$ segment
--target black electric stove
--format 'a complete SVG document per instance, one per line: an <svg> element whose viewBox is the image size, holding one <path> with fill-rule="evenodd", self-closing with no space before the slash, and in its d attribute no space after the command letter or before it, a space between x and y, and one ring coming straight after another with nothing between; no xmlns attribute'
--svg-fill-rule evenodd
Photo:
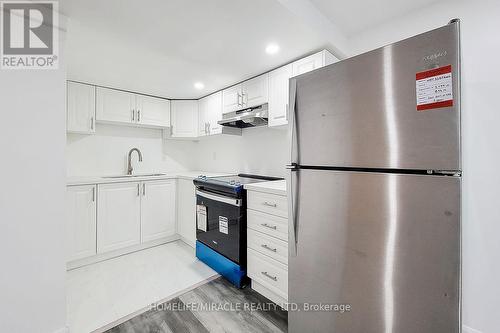
<svg viewBox="0 0 500 333"><path fill-rule="evenodd" d="M246 192L243 185L254 183L277 180L282 178L242 174L236 176L210 177L200 176L193 181L196 187L197 215L197 257L239 287L245 284L246 278L246 249L247 245L246 238Z"/></svg>
<svg viewBox="0 0 500 333"><path fill-rule="evenodd" d="M239 174L235 176L212 177L200 176L194 180L195 186L199 189L203 189L214 192L231 196L236 198L241 196L243 192L243 186L247 184L263 182L277 180L281 180L282 178L264 176L247 174Z"/></svg>

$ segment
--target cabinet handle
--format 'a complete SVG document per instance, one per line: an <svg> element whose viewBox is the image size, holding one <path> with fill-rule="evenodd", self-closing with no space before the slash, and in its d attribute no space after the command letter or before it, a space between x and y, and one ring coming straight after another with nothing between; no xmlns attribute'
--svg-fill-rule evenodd
<svg viewBox="0 0 500 333"><path fill-rule="evenodd" d="M211 130L211 124L209 123L207 123L208 129L208 134L210 134Z"/></svg>
<svg viewBox="0 0 500 333"><path fill-rule="evenodd" d="M277 226L270 225L266 223L262 223L261 226L265 227L270 229L277 230Z"/></svg>
<svg viewBox="0 0 500 333"><path fill-rule="evenodd" d="M272 248L269 246L265 244L262 244L261 247L265 249L276 253L277 252L277 248Z"/></svg>
<svg viewBox="0 0 500 333"><path fill-rule="evenodd" d="M139 109L137 112L137 121L140 122L141 120L140 121L141 116L141 112Z"/></svg>
<svg viewBox="0 0 500 333"><path fill-rule="evenodd" d="M95 202L95 187L93 187L92 190L92 202Z"/></svg>
<svg viewBox="0 0 500 333"><path fill-rule="evenodd" d="M287 102L286 106L285 115L287 122L289 118L289 105Z"/></svg>
<svg viewBox="0 0 500 333"><path fill-rule="evenodd" d="M137 196L140 196L140 184L137 184Z"/></svg>
<svg viewBox="0 0 500 333"><path fill-rule="evenodd" d="M90 127L92 131L94 130L95 120L93 116L91 118Z"/></svg>
<svg viewBox="0 0 500 333"><path fill-rule="evenodd" d="M143 196L147 195L146 194L146 185L147 184L143 183Z"/></svg>
<svg viewBox="0 0 500 333"><path fill-rule="evenodd" d="M246 93L242 93L242 106L247 105L248 103L248 95ZM244 99L245 95L246 97L246 102Z"/></svg>
<svg viewBox="0 0 500 333"><path fill-rule="evenodd" d="M241 97L240 93L236 94L238 95L238 103L237 101L238 105L238 106L242 106L242 102L240 104L240 97L242 101L242 96Z"/></svg>
<svg viewBox="0 0 500 333"><path fill-rule="evenodd" d="M263 205L275 208L277 207L277 204L276 203L272 203L265 201L263 204Z"/></svg>
<svg viewBox="0 0 500 333"><path fill-rule="evenodd" d="M136 110L132 109L132 121L135 121L135 111Z"/></svg>
<svg viewBox="0 0 500 333"><path fill-rule="evenodd" d="M268 272L264 271L262 271L261 274L272 280L277 281L277 277L275 276L270 275Z"/></svg>

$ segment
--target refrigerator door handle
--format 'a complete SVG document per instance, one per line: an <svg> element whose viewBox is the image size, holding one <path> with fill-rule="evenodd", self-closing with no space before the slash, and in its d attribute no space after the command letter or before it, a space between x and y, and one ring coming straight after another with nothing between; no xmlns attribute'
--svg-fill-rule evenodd
<svg viewBox="0 0 500 333"><path fill-rule="evenodd" d="M297 203L297 190L298 172L299 152L297 139L297 131L295 117L296 119L296 79L290 79L289 110L289 127L288 131L289 139L289 150L290 162L287 167L288 171L286 180L287 186L288 215L289 219L289 256L293 257L297 256L297 225L296 221Z"/></svg>
<svg viewBox="0 0 500 333"><path fill-rule="evenodd" d="M288 166L288 170L286 182L287 186L288 211L289 223L289 257L297 257L297 224L296 220L297 204L297 182L299 175L299 169L294 165Z"/></svg>

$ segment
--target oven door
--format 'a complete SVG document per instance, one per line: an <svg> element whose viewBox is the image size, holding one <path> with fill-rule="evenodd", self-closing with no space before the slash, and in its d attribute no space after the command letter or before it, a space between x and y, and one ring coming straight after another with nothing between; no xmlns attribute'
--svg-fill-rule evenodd
<svg viewBox="0 0 500 333"><path fill-rule="evenodd" d="M246 229L245 216L246 210L243 203L244 199L237 199L204 190L196 189L197 209L197 240L201 242L227 258L240 265L246 265Z"/></svg>

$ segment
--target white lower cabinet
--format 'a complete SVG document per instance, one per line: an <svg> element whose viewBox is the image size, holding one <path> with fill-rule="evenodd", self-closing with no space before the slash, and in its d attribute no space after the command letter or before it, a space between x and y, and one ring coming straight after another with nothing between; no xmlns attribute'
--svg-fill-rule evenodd
<svg viewBox="0 0 500 333"><path fill-rule="evenodd" d="M102 253L115 250L140 243L140 239L141 227L140 223L141 213L141 202L140 183L125 183L103 184L98 186L97 243L97 252Z"/></svg>
<svg viewBox="0 0 500 333"><path fill-rule="evenodd" d="M96 189L96 185L84 185L82 186L71 186L67 187L66 196L66 255L67 261L72 261L91 256L96 254Z"/></svg>
<svg viewBox="0 0 500 333"><path fill-rule="evenodd" d="M248 275L252 280L251 285L253 289L260 293L279 305L284 306L288 300L288 241L287 228L288 226L286 196L249 190L247 193L248 203L247 216L248 216L247 231L247 265Z"/></svg>
<svg viewBox="0 0 500 333"><path fill-rule="evenodd" d="M186 242L193 247L195 247L196 241L196 202L195 187L192 179L184 179L178 179L177 198L177 219L178 223L177 225L178 233L182 238Z"/></svg>
<svg viewBox="0 0 500 333"><path fill-rule="evenodd" d="M141 241L146 242L163 238L169 236L174 235L176 231L175 216L176 218L176 200L175 179L162 181L146 182L142 182L141 217Z"/></svg>
<svg viewBox="0 0 500 333"><path fill-rule="evenodd" d="M131 247L155 245L170 237L174 239L177 232L176 219L176 179L171 179L136 182L114 183L94 185L68 186L66 198L67 220L67 261L70 262ZM195 202L189 202L194 211ZM193 192L190 199L194 198Z"/></svg>

